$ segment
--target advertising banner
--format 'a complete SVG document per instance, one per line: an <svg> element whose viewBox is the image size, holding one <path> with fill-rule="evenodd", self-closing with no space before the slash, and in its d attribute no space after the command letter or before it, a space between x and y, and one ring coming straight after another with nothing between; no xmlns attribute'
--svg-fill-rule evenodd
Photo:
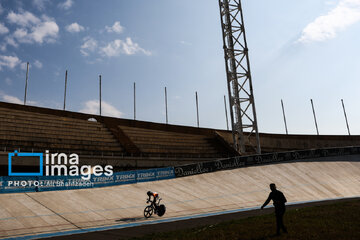
<svg viewBox="0 0 360 240"><path fill-rule="evenodd" d="M115 172L110 176L104 175L98 176L92 175L90 179L86 180L78 176L22 176L24 177L16 176L12 176L0 177L0 193L32 192L65 190L78 189L82 189L100 187L129 184L133 184L138 182L155 181L174 178L175 177L174 168L170 167L166 168L143 170L119 172Z"/></svg>
<svg viewBox="0 0 360 240"><path fill-rule="evenodd" d="M335 148L315 149L295 151L272 153L257 155L238 157L207 162L203 162L194 164L191 164L174 167L176 177L182 177L205 173L216 172L214 171L224 170L256 165L266 164L289 161L308 159L312 159L335 156L339 156L360 154L360 147L342 147L340 148Z"/></svg>

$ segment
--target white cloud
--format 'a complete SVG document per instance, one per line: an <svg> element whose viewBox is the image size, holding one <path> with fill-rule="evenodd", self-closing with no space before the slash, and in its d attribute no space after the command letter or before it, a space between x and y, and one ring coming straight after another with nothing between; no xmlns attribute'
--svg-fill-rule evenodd
<svg viewBox="0 0 360 240"><path fill-rule="evenodd" d="M303 43L313 42L315 41L319 42L334 38L335 38L338 32L343 30L355 23L360 21L360 0L340 0L340 2L329 12L325 15L317 17L314 21L309 24L304 28L300 37L297 41Z"/></svg>
<svg viewBox="0 0 360 240"><path fill-rule="evenodd" d="M10 23L15 24L20 26L16 29L11 37L8 38L7 44L16 46L15 38L19 43L37 43L41 44L44 42L55 42L59 32L59 28L55 21L45 15L43 15L41 19L29 12L25 11L26 12L17 13L11 12L7 15L7 19Z"/></svg>
<svg viewBox="0 0 360 240"><path fill-rule="evenodd" d="M16 29L16 30L13 34L13 35L16 39L20 39L20 40L25 38L28 34L27 30L23 28L18 28L20 29Z"/></svg>
<svg viewBox="0 0 360 240"><path fill-rule="evenodd" d="M39 60L35 60L34 65L36 67L40 69L41 69L43 65Z"/></svg>
<svg viewBox="0 0 360 240"><path fill-rule="evenodd" d="M122 27L124 26L121 26L119 21L117 21L112 25L114 26L108 27L110 26L105 26L105 28L107 32L122 33L124 28Z"/></svg>
<svg viewBox="0 0 360 240"><path fill-rule="evenodd" d="M10 45L14 47L18 47L18 45L15 41L13 37L6 37L5 40L7 45Z"/></svg>
<svg viewBox="0 0 360 240"><path fill-rule="evenodd" d="M66 25L66 30L69 32L73 33L75 32L79 32L84 30L84 27L75 22L71 24L67 26Z"/></svg>
<svg viewBox="0 0 360 240"><path fill-rule="evenodd" d="M334 0L329 0L324 3L327 5L336 5L337 2Z"/></svg>
<svg viewBox="0 0 360 240"><path fill-rule="evenodd" d="M50 1L48 0L33 0L33 5L41 11L45 10L45 5Z"/></svg>
<svg viewBox="0 0 360 240"><path fill-rule="evenodd" d="M0 99L3 101L11 103L19 104L23 104L24 102L25 101L21 100L17 97L6 94L0 91ZM27 105L38 105L38 102L29 100L29 101L26 102Z"/></svg>
<svg viewBox="0 0 360 240"><path fill-rule="evenodd" d="M0 46L0 50L2 51L6 51L7 47L7 45L10 45L14 47L18 47L18 45L15 41L13 37L6 36L4 39L3 43Z"/></svg>
<svg viewBox="0 0 360 240"><path fill-rule="evenodd" d="M120 117L124 114L115 108L115 107L108 103L104 101L102 101L102 115L116 117ZM84 106L80 111L81 112L93 114L99 114L99 101L97 100L90 100L86 102L85 101Z"/></svg>
<svg viewBox="0 0 360 240"><path fill-rule="evenodd" d="M1 99L6 102L18 104L23 104L24 102L18 98L14 96L8 95L1 93L0 92Z"/></svg>
<svg viewBox="0 0 360 240"><path fill-rule="evenodd" d="M0 23L0 34L5 34L9 32L9 29L2 23Z"/></svg>
<svg viewBox="0 0 360 240"><path fill-rule="evenodd" d="M7 20L11 23L19 25L23 27L28 26L35 24L39 24L41 21L40 19L31 13L27 11L20 13L14 13L12 10L7 16Z"/></svg>
<svg viewBox="0 0 360 240"><path fill-rule="evenodd" d="M16 40L21 43L37 43L41 44L44 42L50 43L55 41L58 35L59 29L58 25L53 21L45 21L31 28L29 32L26 28L20 28L16 29L13 35Z"/></svg>
<svg viewBox="0 0 360 240"><path fill-rule="evenodd" d="M67 10L71 8L74 2L71 0L65 0L65 1L61 3L58 5L60 9L61 8Z"/></svg>
<svg viewBox="0 0 360 240"><path fill-rule="evenodd" d="M117 39L109 43L104 47L101 48L100 53L105 56L110 57L119 56L120 54L131 55L138 53L142 53L146 55L151 55L151 52L146 50L142 48L136 43L135 43L130 39L132 38L126 38L125 42L124 40Z"/></svg>
<svg viewBox="0 0 360 240"><path fill-rule="evenodd" d="M81 51L82 55L87 56L92 52L96 50L97 46L97 41L94 39L90 37L86 37L82 40L85 42L81 45L80 53Z"/></svg>
<svg viewBox="0 0 360 240"><path fill-rule="evenodd" d="M57 37L59 30L59 28L55 21L47 21L45 22L44 22L34 28L32 33L30 34L30 38L34 40L35 42L39 43L43 43L44 41L49 42L54 42L56 37Z"/></svg>
<svg viewBox="0 0 360 240"><path fill-rule="evenodd" d="M21 63L20 59L16 56L10 56L0 55L0 69L1 71L3 67L6 67L12 69L14 68Z"/></svg>

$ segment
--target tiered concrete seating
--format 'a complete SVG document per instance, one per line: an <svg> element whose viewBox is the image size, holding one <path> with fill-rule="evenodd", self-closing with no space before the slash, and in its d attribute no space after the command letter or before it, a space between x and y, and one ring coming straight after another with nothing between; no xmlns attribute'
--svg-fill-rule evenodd
<svg viewBox="0 0 360 240"><path fill-rule="evenodd" d="M29 111L15 110L8 108L0 108L0 149L7 151L19 150L23 151L42 151L49 149L53 151L66 152L73 152L84 155L119 155L123 153L121 146L107 128L100 123L96 122L73 118L56 116L54 115L39 113Z"/></svg>
<svg viewBox="0 0 360 240"><path fill-rule="evenodd" d="M193 134L173 132L171 131L163 131L144 128L140 128L124 126L119 126L124 132L134 143L141 151L143 153L151 155L156 155L171 156L176 155L186 157L221 157L222 155L215 147L213 143L215 137L210 137L206 135Z"/></svg>

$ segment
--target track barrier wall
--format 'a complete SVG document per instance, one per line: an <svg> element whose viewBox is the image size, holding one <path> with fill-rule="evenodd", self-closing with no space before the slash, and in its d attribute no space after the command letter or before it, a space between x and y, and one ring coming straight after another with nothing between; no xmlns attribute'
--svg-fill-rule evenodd
<svg viewBox="0 0 360 240"><path fill-rule="evenodd" d="M205 173L207 173L224 170L257 165L299 160L312 159L335 156L355 155L360 154L360 147L342 147L340 148L333 148L315 149L298 151L282 152L258 155L246 156L242 156L226 159L205 162L174 167L176 177L182 177Z"/></svg>
<svg viewBox="0 0 360 240"><path fill-rule="evenodd" d="M155 181L183 177L205 173L251 166L274 163L301 160L350 155L356 155L360 154L360 147L342 147L338 148L334 148L316 149L297 151L272 153L268 154L235 157L231 158L172 167L142 170L119 172L115 173L111 176L93 176L88 180L84 180L79 176L74 177L66 176L50 176L28 177L10 177L6 176L0 177L0 193L38 192L47 191L51 191L92 188L128 184L132 184L140 182Z"/></svg>
<svg viewBox="0 0 360 240"><path fill-rule="evenodd" d="M101 187L118 185L129 184L133 184L139 182L154 181L174 178L175 176L173 167L169 167L167 168L163 168L144 170L117 172L110 176L93 176L88 180L84 180L79 176L74 177L68 176L50 176L28 177L16 177L10 176L0 177L0 193L36 192L65 190L78 189Z"/></svg>

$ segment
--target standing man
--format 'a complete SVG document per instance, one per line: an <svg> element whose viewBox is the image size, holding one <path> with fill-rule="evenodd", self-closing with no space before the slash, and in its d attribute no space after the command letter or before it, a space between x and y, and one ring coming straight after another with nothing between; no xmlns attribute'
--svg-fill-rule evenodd
<svg viewBox="0 0 360 240"><path fill-rule="evenodd" d="M265 202L261 207L262 210L272 199L275 210L277 228L277 235L280 235L280 228L282 229L284 233L287 233L287 230L283 223L283 216L285 212L286 208L285 209L285 204L287 201L284 195L280 190L279 192L276 188L276 184L272 183L270 185L271 192L269 196Z"/></svg>

